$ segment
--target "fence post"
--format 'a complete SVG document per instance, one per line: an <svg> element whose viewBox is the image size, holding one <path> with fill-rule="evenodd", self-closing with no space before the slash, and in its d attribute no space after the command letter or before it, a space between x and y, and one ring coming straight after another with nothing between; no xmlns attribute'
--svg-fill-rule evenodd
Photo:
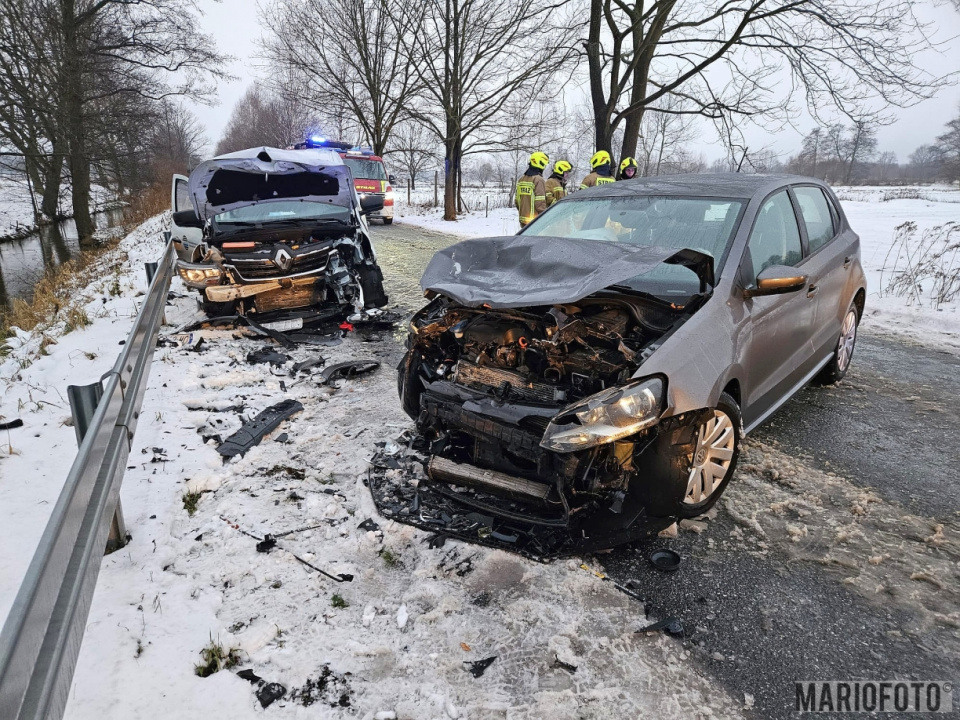
<svg viewBox="0 0 960 720"><path fill-rule="evenodd" d="M81 445L103 395L103 383L99 381L91 384L82 386L74 385L68 386L67 391L78 446ZM123 547L126 543L127 534L119 497L112 521L104 554L109 554ZM155 271L157 264L153 263Z"/></svg>
<svg viewBox="0 0 960 720"><path fill-rule="evenodd" d="M407 203L409 207L411 204L411 179L408 177L406 181L407 189Z"/></svg>
<svg viewBox="0 0 960 720"><path fill-rule="evenodd" d="M485 217L489 218L489 195L486 195L485 198L486 202Z"/></svg>
<svg viewBox="0 0 960 720"><path fill-rule="evenodd" d="M434 188L434 208L438 207L438 181L439 173L435 169Z"/></svg>

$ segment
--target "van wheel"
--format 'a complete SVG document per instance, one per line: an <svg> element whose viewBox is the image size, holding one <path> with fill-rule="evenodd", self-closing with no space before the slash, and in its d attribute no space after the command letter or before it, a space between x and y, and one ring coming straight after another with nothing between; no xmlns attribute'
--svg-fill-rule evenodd
<svg viewBox="0 0 960 720"><path fill-rule="evenodd" d="M382 272L377 265L364 265L359 267L356 271L359 282L363 291L364 302L365 308L380 307L387 305L388 301L388 297L385 293L383 285L383 277Z"/></svg>
<svg viewBox="0 0 960 720"><path fill-rule="evenodd" d="M383 219L383 224L386 225L390 225L394 222L392 217L386 217L384 218Z"/></svg>

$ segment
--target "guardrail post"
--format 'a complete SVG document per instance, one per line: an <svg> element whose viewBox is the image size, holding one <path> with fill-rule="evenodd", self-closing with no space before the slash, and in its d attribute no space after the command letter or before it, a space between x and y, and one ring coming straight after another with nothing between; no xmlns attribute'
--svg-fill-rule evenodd
<svg viewBox="0 0 960 720"><path fill-rule="evenodd" d="M78 446L81 445L103 394L103 383L99 381L85 386L69 385L67 390ZM127 534L120 501L118 497L115 513L112 520L106 545L105 554L109 554L123 547L126 543Z"/></svg>

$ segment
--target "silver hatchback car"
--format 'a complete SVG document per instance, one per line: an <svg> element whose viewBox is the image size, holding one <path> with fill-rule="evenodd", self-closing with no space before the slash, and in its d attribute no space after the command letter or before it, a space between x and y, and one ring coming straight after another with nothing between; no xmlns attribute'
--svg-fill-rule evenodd
<svg viewBox="0 0 960 720"><path fill-rule="evenodd" d="M421 281L430 303L413 317L398 384L403 407L416 421L424 477L410 489L371 484L378 505L399 520L473 540L508 537L516 548L528 540L543 554L617 544L663 528L678 518L695 517L714 505L734 474L742 438L810 381L837 382L850 365L867 291L858 242L833 191L822 182L807 177L719 174L636 179L579 192L550 208L517 236L463 241L435 254Z"/></svg>

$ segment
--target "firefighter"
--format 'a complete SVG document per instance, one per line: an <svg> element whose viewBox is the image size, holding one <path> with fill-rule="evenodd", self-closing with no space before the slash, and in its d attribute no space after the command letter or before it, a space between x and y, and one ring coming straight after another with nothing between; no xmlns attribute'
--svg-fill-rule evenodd
<svg viewBox="0 0 960 720"><path fill-rule="evenodd" d="M544 152L533 152L529 159L529 165L523 176L517 181L515 202L519 212L520 225L525 226L546 210L547 204L545 183L542 174L549 162L548 156Z"/></svg>
<svg viewBox="0 0 960 720"><path fill-rule="evenodd" d="M555 162L551 176L545 181L546 193L546 202L548 207L566 196L566 174L572 170L572 165L567 161L563 160L559 160Z"/></svg>
<svg viewBox="0 0 960 720"><path fill-rule="evenodd" d="M590 164L593 171L585 177L580 186L581 190L599 185L616 182L612 174L611 166L612 162L610 154L606 151L600 150L593 155L590 161Z"/></svg>
<svg viewBox="0 0 960 720"><path fill-rule="evenodd" d="M619 169L618 180L631 179L637 177L638 169L638 163L633 157L626 157L620 162Z"/></svg>

